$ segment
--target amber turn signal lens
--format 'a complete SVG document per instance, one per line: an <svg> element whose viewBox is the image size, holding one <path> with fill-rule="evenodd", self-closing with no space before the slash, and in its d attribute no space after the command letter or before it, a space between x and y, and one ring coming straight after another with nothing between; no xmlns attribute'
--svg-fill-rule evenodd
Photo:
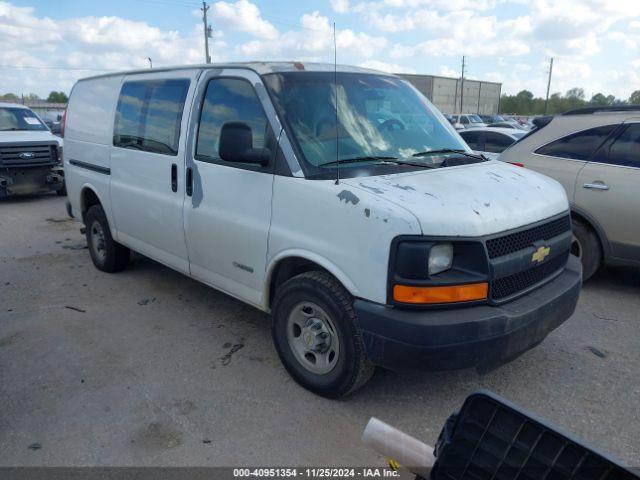
<svg viewBox="0 0 640 480"><path fill-rule="evenodd" d="M393 297L395 301L403 303L418 304L435 304L473 301L486 299L488 294L488 283L475 283L471 284L448 286L426 287L421 287L402 285L395 285L393 289Z"/></svg>

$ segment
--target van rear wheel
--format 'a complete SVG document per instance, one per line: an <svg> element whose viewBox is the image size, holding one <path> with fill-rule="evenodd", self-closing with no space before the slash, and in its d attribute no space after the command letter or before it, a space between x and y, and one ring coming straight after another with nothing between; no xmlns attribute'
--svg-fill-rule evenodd
<svg viewBox="0 0 640 480"><path fill-rule="evenodd" d="M272 334L275 345L281 360L288 372L300 385L317 394L330 398L340 398L353 392L365 384L373 374L374 367L367 358L349 293L329 273L313 271L297 275L283 284L276 293L272 314L273 319Z"/></svg>
<svg viewBox="0 0 640 480"><path fill-rule="evenodd" d="M85 234L90 255L95 266L100 270L111 273L123 270L127 266L130 256L130 250L122 245L114 241L112 237L107 219L103 209L100 205L93 205L88 210L85 216L85 221L86 229Z"/></svg>

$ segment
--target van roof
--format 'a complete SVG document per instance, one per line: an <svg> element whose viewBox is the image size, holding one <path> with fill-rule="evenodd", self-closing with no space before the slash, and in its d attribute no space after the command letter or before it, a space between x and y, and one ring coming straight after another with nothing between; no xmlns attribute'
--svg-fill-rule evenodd
<svg viewBox="0 0 640 480"><path fill-rule="evenodd" d="M147 73L152 73L189 69L208 69L231 68L241 68L255 71L259 75L278 72L303 71L310 71L321 72L334 71L334 67L339 72L364 73L372 73L388 75L393 75L388 73L366 68L346 65L335 65L331 63L301 62L292 61L266 62L252 61L254 62L234 62L214 64L200 64L173 66L149 69L143 69L115 72L88 77L79 80L79 81L114 76Z"/></svg>

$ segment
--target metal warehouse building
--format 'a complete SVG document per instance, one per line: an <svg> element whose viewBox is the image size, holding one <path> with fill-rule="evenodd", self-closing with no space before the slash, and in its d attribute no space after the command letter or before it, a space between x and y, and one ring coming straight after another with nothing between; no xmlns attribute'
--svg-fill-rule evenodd
<svg viewBox="0 0 640 480"><path fill-rule="evenodd" d="M498 114L501 91L501 83L464 79L464 83L461 79L429 75L409 74L395 74L411 83L444 113L450 114L457 113Z"/></svg>

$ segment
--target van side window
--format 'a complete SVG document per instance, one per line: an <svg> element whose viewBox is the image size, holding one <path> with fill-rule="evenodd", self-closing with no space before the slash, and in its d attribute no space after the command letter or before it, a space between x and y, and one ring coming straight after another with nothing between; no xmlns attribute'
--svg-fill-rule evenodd
<svg viewBox="0 0 640 480"><path fill-rule="evenodd" d="M113 145L122 148L126 148L168 155L177 155L183 109L189 86L189 80L172 80L127 82L123 84L118 102L115 119Z"/></svg>
<svg viewBox="0 0 640 480"><path fill-rule="evenodd" d="M580 160L588 160L592 153L602 144L617 125L605 125L572 134L550 143L536 150L535 153L543 155Z"/></svg>
<svg viewBox="0 0 640 480"><path fill-rule="evenodd" d="M247 80L230 78L211 79L208 85L204 100L199 124L195 158L200 161L213 162L221 161L219 154L219 139L222 126L228 122L241 122L246 124L251 128L253 140L253 148L262 148L266 146L268 130L268 121L261 104L252 85Z"/></svg>

